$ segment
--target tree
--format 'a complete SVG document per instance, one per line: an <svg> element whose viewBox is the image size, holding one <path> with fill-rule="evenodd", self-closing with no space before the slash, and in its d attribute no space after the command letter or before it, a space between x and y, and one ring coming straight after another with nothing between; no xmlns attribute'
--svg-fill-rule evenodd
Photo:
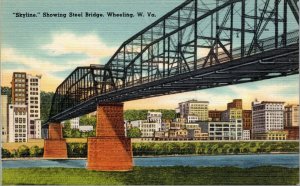
<svg viewBox="0 0 300 186"><path fill-rule="evenodd" d="M30 154L29 148L25 145L22 145L18 148L17 153L18 157L28 157Z"/></svg>
<svg viewBox="0 0 300 186"><path fill-rule="evenodd" d="M124 113L124 119L129 121L140 120L146 120L147 118L147 112L149 111L145 110L126 110Z"/></svg>
<svg viewBox="0 0 300 186"><path fill-rule="evenodd" d="M127 137L132 138L138 138L142 136L142 133L139 128L135 127L132 128L127 131Z"/></svg>
<svg viewBox="0 0 300 186"><path fill-rule="evenodd" d="M10 152L11 154L10 158L11 157L15 158L19 156L18 155L17 153L18 153L16 149L12 149Z"/></svg>
<svg viewBox="0 0 300 186"><path fill-rule="evenodd" d="M81 132L77 129L71 129L71 135L72 133L71 137L76 138L80 138L81 136Z"/></svg>
<svg viewBox="0 0 300 186"><path fill-rule="evenodd" d="M68 120L69 121L65 121L63 129L63 136L64 138L68 138L72 137L72 133L70 121Z"/></svg>
<svg viewBox="0 0 300 186"><path fill-rule="evenodd" d="M124 119L129 121L140 120L146 120L147 118L147 116L148 110L126 110L124 113ZM176 114L175 110L159 109L153 109L148 111L155 112L161 112L162 114L162 119L165 120L172 120L174 119Z"/></svg>
<svg viewBox="0 0 300 186"><path fill-rule="evenodd" d="M175 110L170 110L162 109L164 110L159 110L159 112L162 112L162 119L165 120L171 120L175 119L176 115L176 114Z"/></svg>
<svg viewBox="0 0 300 186"><path fill-rule="evenodd" d="M88 125L92 125L94 129L95 129L97 121L96 117L94 116L88 117L87 115L83 115L85 116L80 117L80 125L84 126Z"/></svg>
<svg viewBox="0 0 300 186"><path fill-rule="evenodd" d="M30 153L30 157L39 157L43 155L43 149L38 147L38 146L35 145L35 146L30 147L29 151Z"/></svg>
<svg viewBox="0 0 300 186"><path fill-rule="evenodd" d="M48 120L51 107L52 102L52 98L54 94L53 92L47 92L41 91L41 117L42 123L46 122Z"/></svg>
<svg viewBox="0 0 300 186"><path fill-rule="evenodd" d="M11 154L9 150L1 148L2 156L2 158L7 158L11 157Z"/></svg>

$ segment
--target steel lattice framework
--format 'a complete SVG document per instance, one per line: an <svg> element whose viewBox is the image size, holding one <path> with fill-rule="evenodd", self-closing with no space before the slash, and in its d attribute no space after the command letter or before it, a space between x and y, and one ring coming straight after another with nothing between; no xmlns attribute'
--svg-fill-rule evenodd
<svg viewBox="0 0 300 186"><path fill-rule="evenodd" d="M123 43L111 58L105 65L93 65L85 67L78 67L59 85L53 98L50 114L50 121L60 121L76 117L94 111L99 102L120 102L156 96L242 83L299 73L298 57L299 49L299 11L296 0L188 0L177 7Z"/></svg>

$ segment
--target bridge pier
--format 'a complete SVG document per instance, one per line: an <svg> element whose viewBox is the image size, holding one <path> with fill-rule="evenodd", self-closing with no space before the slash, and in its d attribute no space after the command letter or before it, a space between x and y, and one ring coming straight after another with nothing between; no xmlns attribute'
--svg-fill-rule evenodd
<svg viewBox="0 0 300 186"><path fill-rule="evenodd" d="M88 148L87 169L91 170L104 171L128 171L132 170L133 165L132 160L132 153L131 140L125 137L124 125L123 112L123 103L104 103L97 106L97 112L96 137L88 137Z"/></svg>
<svg viewBox="0 0 300 186"><path fill-rule="evenodd" d="M44 152L43 157L47 159L63 159L67 158L67 150L66 141L67 140L63 139L62 130L62 125L59 123L50 123L49 126L48 139L45 139L44 142Z"/></svg>

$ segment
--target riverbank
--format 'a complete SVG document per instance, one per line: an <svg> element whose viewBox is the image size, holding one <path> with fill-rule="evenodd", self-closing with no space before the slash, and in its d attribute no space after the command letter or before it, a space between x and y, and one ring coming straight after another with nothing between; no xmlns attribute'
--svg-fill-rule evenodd
<svg viewBox="0 0 300 186"><path fill-rule="evenodd" d="M188 154L180 155L182 154L166 155L147 155L137 156L133 156L133 158L146 158L165 157L182 157L201 156L225 156L244 155L266 155L270 154L274 155L287 154L300 154L297 152L271 152L267 153L249 153L225 154L205 154L207 155L201 154ZM22 158L3 158L0 160L5 161L11 161L16 160L14 161L21 160L85 160L88 158L84 158L78 157L79 158L74 157L58 159L53 159L49 158L45 159L42 157L24 157Z"/></svg>
<svg viewBox="0 0 300 186"><path fill-rule="evenodd" d="M230 141L224 141L220 142L162 142L132 143L132 150L133 156L148 156L181 155L221 155L230 154L228 155L236 154L279 153L287 152L298 153L299 151L299 142L291 141L238 141L234 142ZM42 157L44 149L37 146L28 147L23 145L17 149L9 150L2 147L2 158L11 158L34 157ZM67 143L67 153L69 158L86 158L88 149L87 143Z"/></svg>
<svg viewBox="0 0 300 186"><path fill-rule="evenodd" d="M3 184L12 185L16 185L20 184L25 185L35 185L33 184L43 185L47 184L52 185L130 185L295 185L299 183L299 169L297 168L274 167L272 166L249 168L223 167L189 167L176 166L172 167L134 167L133 171L127 172L103 172L91 171L81 168L30 168L8 169L3 169Z"/></svg>

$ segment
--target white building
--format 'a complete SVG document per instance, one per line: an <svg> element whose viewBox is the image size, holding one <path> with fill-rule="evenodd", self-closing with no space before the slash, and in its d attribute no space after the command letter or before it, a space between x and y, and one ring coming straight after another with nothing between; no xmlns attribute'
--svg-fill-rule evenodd
<svg viewBox="0 0 300 186"><path fill-rule="evenodd" d="M143 120L134 120L136 121L131 121L130 123L130 127L135 127L140 128L142 123L147 121ZM128 128L128 123L127 126Z"/></svg>
<svg viewBox="0 0 300 186"><path fill-rule="evenodd" d="M27 84L26 89L27 87L27 97L26 97L28 108L28 138L41 138L41 127L39 119L40 121L40 102L41 104L40 97L40 82L41 76L33 76L29 74L27 74L26 79Z"/></svg>
<svg viewBox="0 0 300 186"><path fill-rule="evenodd" d="M31 138L41 138L41 132L40 109L40 82L41 76L33 76L24 72L14 72L13 75L11 84L12 86L12 103L9 107L9 129L8 133L10 142L21 142L26 141ZM24 137L23 130L24 124L25 124L27 134ZM22 121L26 118L26 122Z"/></svg>
<svg viewBox="0 0 300 186"><path fill-rule="evenodd" d="M84 132L88 132L93 131L93 126L91 125L87 125L83 126L79 126L78 130L79 128L79 131Z"/></svg>
<svg viewBox="0 0 300 186"><path fill-rule="evenodd" d="M230 121L208 122L208 128L209 136L209 140L241 140L242 138L242 121L241 119L237 119L237 120Z"/></svg>
<svg viewBox="0 0 300 186"><path fill-rule="evenodd" d="M194 116L190 115L187 117L187 122L189 123L193 123L199 120L198 116Z"/></svg>
<svg viewBox="0 0 300 186"><path fill-rule="evenodd" d="M188 119L188 116L197 116L199 121L208 121L208 106L209 102L207 101L200 101L194 100L190 100L185 102L179 103L180 114L182 118Z"/></svg>
<svg viewBox="0 0 300 186"><path fill-rule="evenodd" d="M148 111L147 116L147 121L153 123L157 123L161 124L162 122L162 113L160 112L152 112Z"/></svg>
<svg viewBox="0 0 300 186"><path fill-rule="evenodd" d="M242 139L245 140L250 140L250 130L243 130L243 135Z"/></svg>
<svg viewBox="0 0 300 186"><path fill-rule="evenodd" d="M40 135L42 135L41 132L42 134L41 121L40 119L36 119L35 122L36 129L35 132L36 138L42 138L42 136Z"/></svg>
<svg viewBox="0 0 300 186"><path fill-rule="evenodd" d="M283 121L284 119L284 102L267 101L259 102L256 101L252 103L252 130L253 138L256 139L266 139L266 133L270 131L275 131L282 130L284 129L284 125Z"/></svg>
<svg viewBox="0 0 300 186"><path fill-rule="evenodd" d="M285 106L284 117L284 126L287 127L292 127L299 126L299 105L295 104L291 104L293 105L287 105Z"/></svg>
<svg viewBox="0 0 300 186"><path fill-rule="evenodd" d="M1 139L2 143L6 143L8 140L8 96L6 95L1 95L1 120L0 120L2 131L2 137Z"/></svg>
<svg viewBox="0 0 300 186"><path fill-rule="evenodd" d="M79 129L80 118L79 117L75 117L77 118L70 119L70 125L71 129Z"/></svg>
<svg viewBox="0 0 300 186"><path fill-rule="evenodd" d="M142 136L140 137L154 137L155 133L155 131L162 131L162 113L160 112L152 112L148 111L147 116L147 120L139 120L131 121L130 124L126 123L128 128L128 124L130 127L135 127L139 128L142 133Z"/></svg>
<svg viewBox="0 0 300 186"><path fill-rule="evenodd" d="M9 107L9 142L27 142L28 137L27 134L27 123L28 119L27 114L27 105L16 105L10 104Z"/></svg>
<svg viewBox="0 0 300 186"><path fill-rule="evenodd" d="M156 131L161 131L162 124L160 123L149 122L146 120L138 120L134 121L131 121L130 125L132 126L130 127L135 127L139 128L142 133L142 136L140 137L154 137L155 130Z"/></svg>

